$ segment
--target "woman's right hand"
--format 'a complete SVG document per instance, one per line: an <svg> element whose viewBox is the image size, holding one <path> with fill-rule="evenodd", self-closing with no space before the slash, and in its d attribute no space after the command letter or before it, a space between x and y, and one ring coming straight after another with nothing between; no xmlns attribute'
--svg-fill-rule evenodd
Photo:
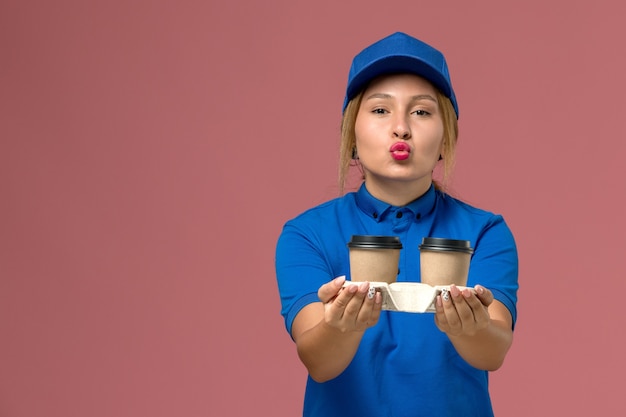
<svg viewBox="0 0 626 417"><path fill-rule="evenodd" d="M308 370L311 377L318 382L324 382L336 377L349 365L355 355L365 330L378 322L382 305L382 295L376 291L370 292L369 283L345 284L345 277L338 277L320 287L318 291L319 302L309 304L300 310L293 321L292 330L292 337L296 343L299 357Z"/></svg>
<svg viewBox="0 0 626 417"><path fill-rule="evenodd" d="M354 331L364 331L369 327L373 326L378 322L382 306L382 298L381 293L370 287L369 282L358 282L345 284L346 282L345 277L339 277L321 286L318 291L318 296L320 300L324 305L324 320L327 325L343 333Z"/></svg>

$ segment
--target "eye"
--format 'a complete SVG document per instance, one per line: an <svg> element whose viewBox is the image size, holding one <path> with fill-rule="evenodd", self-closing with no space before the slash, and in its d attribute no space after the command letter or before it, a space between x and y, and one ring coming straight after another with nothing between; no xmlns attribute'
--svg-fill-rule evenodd
<svg viewBox="0 0 626 417"><path fill-rule="evenodd" d="M381 108L376 108L372 110L373 115L374 114L378 114L383 115L381 114L385 114L388 112L385 109Z"/></svg>
<svg viewBox="0 0 626 417"><path fill-rule="evenodd" d="M431 113L425 110L415 110L413 113L419 116L429 116Z"/></svg>

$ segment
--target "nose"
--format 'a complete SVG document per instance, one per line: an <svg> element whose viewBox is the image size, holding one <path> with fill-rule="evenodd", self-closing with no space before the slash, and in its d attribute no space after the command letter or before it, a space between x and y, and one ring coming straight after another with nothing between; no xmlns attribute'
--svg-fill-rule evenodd
<svg viewBox="0 0 626 417"><path fill-rule="evenodd" d="M393 136L401 139L406 140L410 138L411 134L409 126L406 120L402 117L398 117L395 121L393 131Z"/></svg>

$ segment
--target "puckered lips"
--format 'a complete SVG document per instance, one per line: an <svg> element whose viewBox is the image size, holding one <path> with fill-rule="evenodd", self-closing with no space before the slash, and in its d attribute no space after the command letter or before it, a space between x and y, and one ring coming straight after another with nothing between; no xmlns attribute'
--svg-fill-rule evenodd
<svg viewBox="0 0 626 417"><path fill-rule="evenodd" d="M398 160L405 160L408 158L411 151L409 145L404 142L395 142L390 148L390 152L393 159Z"/></svg>

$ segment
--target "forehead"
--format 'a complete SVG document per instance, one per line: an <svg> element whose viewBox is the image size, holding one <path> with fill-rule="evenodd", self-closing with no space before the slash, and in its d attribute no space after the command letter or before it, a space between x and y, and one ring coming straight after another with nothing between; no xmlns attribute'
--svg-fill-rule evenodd
<svg viewBox="0 0 626 417"><path fill-rule="evenodd" d="M398 74L389 74L378 76L370 81L364 91L366 97L368 93L378 92L385 90L411 90L411 92L418 90L422 93L429 93L435 96L437 90L429 81L424 78L414 74L404 73Z"/></svg>

